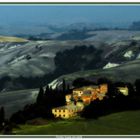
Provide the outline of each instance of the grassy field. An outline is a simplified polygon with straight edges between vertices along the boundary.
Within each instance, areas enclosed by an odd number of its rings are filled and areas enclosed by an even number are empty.
[[[140,111],[128,111],[126,112],[122,112],[116,113],[106,116],[102,117],[97,120],[93,120],[77,119],[64,120],[54,121],[48,121],[48,124],[40,125],[22,125],[21,124],[20,129],[15,129],[12,131],[18,135],[139,135],[140,133]]]
[[[0,42],[26,42],[28,40],[20,38],[16,37],[2,36],[0,36]]]

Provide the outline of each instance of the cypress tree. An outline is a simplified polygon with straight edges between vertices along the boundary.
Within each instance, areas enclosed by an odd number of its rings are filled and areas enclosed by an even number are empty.
[[[44,94],[44,90],[43,87],[40,87],[39,94],[38,92],[37,101],[36,99],[37,104],[43,103],[42,102]]]
[[[48,85],[46,87],[45,94],[48,94],[50,91],[50,89]]]
[[[64,79],[63,78],[62,86],[63,94],[65,94],[66,90],[66,83]]]
[[[0,110],[0,125],[2,125],[2,124],[5,120],[5,112],[4,107],[1,107]]]

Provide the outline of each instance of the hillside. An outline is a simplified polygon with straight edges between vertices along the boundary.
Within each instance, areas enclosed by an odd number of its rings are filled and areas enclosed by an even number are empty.
[[[9,42],[10,43],[15,42],[13,43],[17,42],[18,43],[23,42],[27,42],[28,40],[21,38],[8,36],[0,36],[0,42],[2,43]]]
[[[140,70],[139,72],[140,66],[140,59],[139,59],[125,63],[113,68],[105,69],[92,70],[86,71],[81,71],[66,75],[64,75],[62,76],[57,79],[56,79],[49,84],[54,88],[58,85],[59,86],[61,86],[62,80],[63,79],[65,79],[67,83],[71,84],[73,80],[77,79],[75,78],[80,78],[80,77],[89,79],[95,81],[99,78],[104,77],[105,77],[113,81],[121,81],[134,83],[136,79],[139,79],[140,77]]]
[[[82,70],[93,70],[97,69],[108,68],[120,65],[123,63],[129,62],[138,59],[140,55],[140,41],[139,39],[140,35],[140,31],[113,30],[103,31],[92,31],[87,30],[83,31],[68,31],[61,33],[51,33],[50,36],[54,36],[52,40],[30,40],[27,42],[4,42],[0,43],[0,79],[3,84],[1,88],[3,90],[13,90],[29,88],[39,88],[35,85],[31,86],[25,86],[20,80],[15,84],[14,78],[22,76],[29,78],[28,81],[32,78],[42,77],[43,84],[49,82],[62,75]],[[79,49],[77,53],[75,50],[75,46],[82,47],[86,47],[93,46],[97,50],[89,55],[84,53]],[[70,65],[71,57],[65,55],[65,53],[71,51],[73,55],[73,59],[77,58],[74,64],[73,62],[70,68],[68,65]],[[75,36],[80,33],[82,34],[78,40],[73,40],[73,35]],[[5,82],[2,78],[8,76],[13,79],[10,82],[10,80]],[[69,67],[69,71],[60,66],[64,65],[68,64],[67,68]],[[63,40],[62,36],[66,35],[67,40]],[[61,57],[57,57],[60,52],[63,54]],[[100,59],[99,61],[95,61],[97,58],[97,54]],[[44,80],[43,82],[43,77],[49,81]],[[95,53],[99,51],[101,53]],[[21,80],[24,81],[24,79]]]
[[[93,31],[91,32],[87,31],[86,34],[87,34],[86,38],[85,39],[77,40],[71,40],[62,41],[59,36],[59,40],[57,40],[58,36],[53,38],[53,40],[33,41],[24,42],[24,43],[20,41],[26,41],[26,40],[18,38],[10,37],[0,37],[0,41],[1,40],[5,42],[0,43],[0,60],[1,58],[0,67],[1,65],[0,73],[0,77],[5,76],[3,75],[8,75],[12,77],[16,77],[20,75],[27,77],[28,77],[30,72],[31,76],[35,77],[36,76],[42,76],[47,73],[53,72],[55,69],[54,59],[56,55],[57,52],[63,52],[64,50],[71,49],[75,46],[80,46],[84,45],[86,46],[93,45],[95,48],[103,50],[102,57],[104,61],[105,59],[107,64],[109,62],[120,63],[123,61],[128,61],[132,60],[136,58],[140,52],[138,47],[140,43],[138,39],[140,35],[140,31],[117,31],[111,30],[109,31]],[[67,32],[67,38],[71,38],[71,32]],[[131,54],[132,56],[125,55],[128,51],[132,51]],[[137,43],[136,45],[131,43],[136,39]],[[6,43],[7,40],[12,41],[11,43]],[[88,34],[91,34],[89,38]],[[14,42],[14,41],[18,41],[19,42]],[[53,35],[55,36],[55,32]],[[116,58],[112,57],[115,56]],[[60,36],[62,35],[61,33]]]
[[[34,103],[38,94],[38,89],[32,89],[28,90],[21,90],[10,92],[5,92],[2,94],[0,94],[0,106],[4,106],[5,110],[6,119],[7,118],[8,118],[14,113],[21,109],[23,109],[24,106],[28,104]]]
[[[127,112],[122,112],[116,113],[106,116],[102,117],[97,120],[89,120],[79,119],[61,120],[53,122],[49,121],[46,120],[46,123],[43,125],[28,125],[30,124],[22,125],[20,127],[20,129],[14,129],[14,131],[13,132],[18,135],[139,135],[140,133],[139,131],[140,127],[139,125],[140,121],[139,117],[140,113],[140,111],[125,111]]]

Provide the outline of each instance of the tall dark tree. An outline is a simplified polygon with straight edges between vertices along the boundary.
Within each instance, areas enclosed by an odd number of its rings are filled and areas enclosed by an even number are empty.
[[[41,104],[42,102],[43,97],[44,95],[44,91],[43,87],[40,87],[39,94],[38,92],[37,101],[36,99],[37,104]]]
[[[140,95],[140,79],[137,79],[135,82],[136,94],[139,95]]]
[[[134,96],[136,93],[132,84],[131,83],[127,83],[128,91],[129,91],[128,94],[130,97]]]
[[[5,120],[5,112],[4,107],[1,107],[0,110],[0,123],[1,127],[2,125]]]
[[[46,86],[45,95],[49,93],[50,91],[49,85]]]
[[[62,84],[62,88],[64,95],[66,92],[66,83],[64,78]]]

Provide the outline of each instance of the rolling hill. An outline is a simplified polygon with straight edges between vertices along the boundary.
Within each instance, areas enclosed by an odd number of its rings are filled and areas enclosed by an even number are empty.
[[[95,81],[100,78],[105,77],[113,81],[120,81],[134,83],[136,79],[139,79],[140,77],[140,70],[139,72],[140,66],[140,59],[139,59],[125,63],[113,68],[105,69],[91,70],[85,71],[81,71],[66,75],[61,76],[50,83],[49,85],[53,87],[51,88],[55,88],[57,86],[61,86],[63,78],[64,79],[65,79],[67,83],[69,83],[71,85],[74,79],[75,80],[77,78],[84,78]]]
[[[0,36],[0,42],[3,43],[7,42],[11,43],[14,42],[18,43],[23,42],[27,42],[29,40],[25,39],[16,37],[8,36]]]

